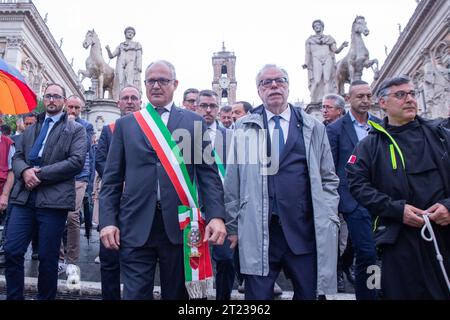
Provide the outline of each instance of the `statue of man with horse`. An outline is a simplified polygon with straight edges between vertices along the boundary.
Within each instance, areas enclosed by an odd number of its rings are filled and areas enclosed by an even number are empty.
[[[335,39],[328,35],[323,35],[324,23],[320,20],[316,20],[312,22],[312,27],[316,34],[311,36],[306,41],[305,45],[306,53],[303,69],[308,69],[308,73],[309,87],[311,95],[311,103],[320,103],[325,94],[337,92],[335,83],[336,71],[336,66],[335,55],[341,52],[343,48],[348,46],[348,42],[343,42],[341,46],[337,48]]]
[[[114,84],[114,69],[105,62],[102,55],[102,48],[98,36],[94,30],[89,30],[86,34],[85,39],[83,42],[83,47],[87,50],[90,46],[90,52],[89,56],[86,60],[86,70],[78,70],[78,76],[81,76],[80,83],[87,77],[93,80],[97,80],[98,84],[96,88],[96,96],[99,100],[104,98],[104,92],[108,90],[108,98],[113,100]],[[114,99],[118,100],[115,96]]]
[[[356,80],[361,80],[362,74],[364,68],[372,68],[374,75],[374,79],[378,78],[378,59],[369,60],[369,52],[364,43],[362,35],[367,36],[369,32],[364,16],[357,16],[352,24],[351,39],[351,45],[348,53],[342,60],[338,62],[337,67],[336,82],[339,94],[344,96],[345,92],[344,87],[345,83],[350,83]]]

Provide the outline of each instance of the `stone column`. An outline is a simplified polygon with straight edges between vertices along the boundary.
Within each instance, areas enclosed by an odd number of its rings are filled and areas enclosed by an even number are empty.
[[[6,38],[8,39],[6,44],[4,60],[11,65],[15,67],[19,70],[21,70],[22,62],[23,57],[22,50],[24,43],[24,39],[20,36],[10,36]]]

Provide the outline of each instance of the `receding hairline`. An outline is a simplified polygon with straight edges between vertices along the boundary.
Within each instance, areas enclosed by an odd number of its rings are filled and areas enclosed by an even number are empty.
[[[127,89],[132,89],[136,90],[136,91],[138,94],[138,98],[141,99],[141,94],[138,88],[132,85],[127,85],[121,89],[119,93],[119,99],[122,96],[123,92]]]
[[[171,73],[173,80],[176,80],[176,73],[174,65],[168,61],[164,60],[157,60],[152,62],[148,65],[148,66],[145,71],[145,74],[146,76],[149,70],[149,69],[155,65],[162,64],[168,67]]]
[[[84,107],[85,105],[84,100],[80,97],[77,95],[69,95],[71,96],[67,97],[66,101],[68,101],[70,99],[76,99],[82,103],[80,104]]]
[[[261,68],[257,74],[256,79],[256,85],[258,88],[261,75],[267,70],[272,69],[276,69],[280,71],[280,72],[284,74],[288,81],[289,83],[289,76],[286,70],[282,67],[275,64],[266,64]]]

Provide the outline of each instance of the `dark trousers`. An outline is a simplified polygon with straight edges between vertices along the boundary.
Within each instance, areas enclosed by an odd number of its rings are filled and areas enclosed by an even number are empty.
[[[392,300],[450,300],[450,293],[446,285],[445,279],[436,257],[436,251],[432,242],[425,241],[420,235],[421,229],[403,226],[402,230],[398,236],[395,244],[381,245],[382,259],[381,285],[384,299]],[[444,264],[447,274],[450,275],[450,226],[444,227],[432,223],[434,231],[444,262]]]
[[[120,270],[119,251],[106,249],[100,240],[100,251],[99,255],[100,261],[101,285],[102,291],[102,300],[121,300],[120,277]]]
[[[185,287],[183,251],[183,246],[172,244],[167,236],[164,226],[161,211],[156,210],[154,219],[149,239],[143,247],[131,248],[122,247],[120,250],[120,265],[122,278],[124,286],[123,295],[123,299],[128,300],[153,300],[153,293],[156,264],[159,263],[161,290],[161,298],[165,300],[187,300],[189,297]]]
[[[274,298],[274,284],[282,268],[288,273],[294,288],[294,299],[305,300],[316,300],[317,276],[316,252],[300,255],[296,255],[290,250],[280,225],[277,219],[272,218],[269,231],[270,236],[269,245],[269,274],[266,276],[244,275],[245,281],[245,300],[270,300]]]
[[[343,214],[345,220],[349,231],[349,235],[351,239],[355,256],[355,285],[354,283],[356,298],[358,300],[368,300],[377,299],[377,293],[375,289],[369,289],[367,285],[367,279],[371,274],[367,273],[369,265],[370,266],[376,265],[376,252],[372,229],[372,220],[369,211],[362,206],[358,205],[356,209],[352,212]]]
[[[5,274],[7,285],[7,300],[23,300],[24,280],[24,256],[33,235],[34,230],[37,226],[39,237],[38,249],[39,261],[38,290],[38,300],[45,300],[55,299],[57,291],[58,265],[59,248],[67,216],[67,210],[45,209],[34,208],[33,195],[26,206],[13,205],[10,218],[8,224],[8,232],[6,236],[5,245],[6,269]]]
[[[230,300],[231,294],[233,287],[235,275],[235,270],[233,260],[234,254],[234,250],[230,249],[230,244],[229,240],[225,240],[224,244],[219,246],[212,246],[212,255],[213,259],[216,263],[216,273],[215,277],[216,283],[216,300]]]

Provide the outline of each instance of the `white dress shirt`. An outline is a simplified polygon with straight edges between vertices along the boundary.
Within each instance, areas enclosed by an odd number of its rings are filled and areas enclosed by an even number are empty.
[[[280,122],[281,130],[282,128],[285,143],[286,143],[289,131],[289,124],[291,117],[291,110],[289,106],[288,106],[286,110],[282,112],[279,116],[281,117]],[[277,116],[271,112],[266,108],[265,110],[267,115],[268,124],[268,128],[271,140],[272,141],[273,132],[275,127],[275,121],[272,117]]]
[[[208,132],[211,140],[211,144],[214,149],[215,146],[215,141],[217,129],[217,124],[215,120],[208,128]]]

